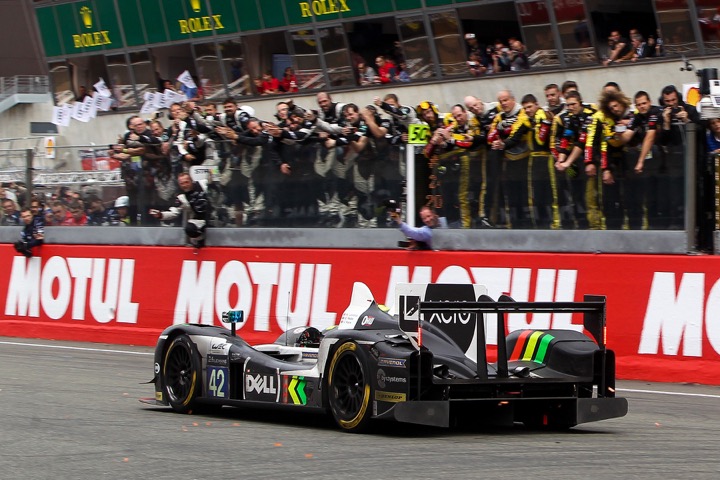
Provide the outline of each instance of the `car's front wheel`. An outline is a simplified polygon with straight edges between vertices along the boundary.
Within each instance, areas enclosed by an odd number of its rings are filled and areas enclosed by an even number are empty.
[[[330,365],[328,374],[329,402],[333,416],[336,422],[343,430],[351,432],[361,432],[367,428],[372,412],[370,406],[372,391],[371,379],[369,377],[367,364],[364,353],[355,342],[347,342],[339,346],[333,355]]]
[[[201,377],[199,356],[193,343],[186,335],[181,335],[173,339],[166,351],[162,368],[162,378],[167,400],[171,407],[179,413],[190,413],[195,407],[195,400],[200,393],[200,388]]]

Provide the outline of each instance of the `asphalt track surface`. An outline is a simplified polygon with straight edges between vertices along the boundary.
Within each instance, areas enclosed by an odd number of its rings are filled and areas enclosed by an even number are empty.
[[[373,434],[357,435],[340,432],[326,416],[226,408],[216,416],[181,415],[139,403],[137,398],[153,396],[153,385],[145,384],[153,375],[152,348],[0,338],[0,479],[154,479],[328,479],[347,478],[398,479],[520,478],[577,479],[594,478],[720,479],[719,433],[720,429],[720,387],[619,381],[619,394],[629,399],[630,413],[624,418],[579,426],[567,432],[537,432],[520,426],[469,431],[457,428],[448,430],[384,423]]]

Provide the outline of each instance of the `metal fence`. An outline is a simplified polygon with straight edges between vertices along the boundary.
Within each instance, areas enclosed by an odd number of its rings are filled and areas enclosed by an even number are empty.
[[[0,77],[0,101],[12,95],[19,94],[44,94],[50,92],[49,80],[47,76],[28,76],[19,75],[11,77]]]

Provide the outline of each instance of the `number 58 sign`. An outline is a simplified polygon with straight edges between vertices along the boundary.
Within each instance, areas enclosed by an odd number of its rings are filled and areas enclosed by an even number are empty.
[[[430,138],[430,127],[425,124],[409,124],[408,143],[411,144],[427,144]]]

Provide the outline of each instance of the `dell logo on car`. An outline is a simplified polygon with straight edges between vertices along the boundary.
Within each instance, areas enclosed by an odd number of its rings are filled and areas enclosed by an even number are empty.
[[[245,388],[246,392],[250,393],[254,392],[259,394],[261,393],[276,394],[277,390],[275,384],[275,377],[272,376],[260,375],[253,376],[248,374],[245,378],[246,379]]]

